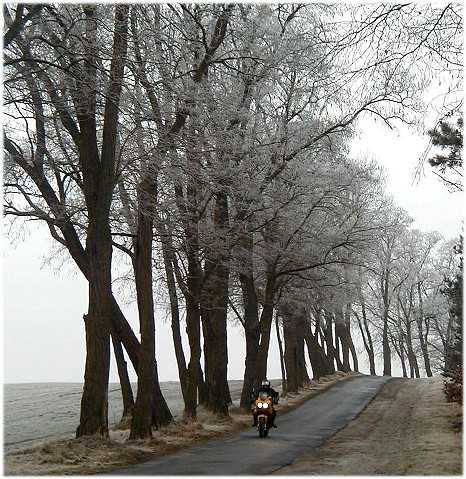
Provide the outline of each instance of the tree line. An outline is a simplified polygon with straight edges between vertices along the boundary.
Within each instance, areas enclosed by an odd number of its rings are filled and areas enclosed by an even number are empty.
[[[131,439],[149,437],[153,428],[174,420],[160,388],[155,343],[154,289],[160,289],[169,302],[172,335],[187,420],[195,419],[199,403],[218,415],[227,415],[231,400],[227,379],[228,361],[227,324],[234,320],[245,329],[245,367],[241,406],[247,408],[253,387],[267,375],[271,334],[277,334],[284,391],[295,391],[311,379],[305,363],[309,362],[315,379],[336,370],[358,370],[361,357],[354,335],[360,335],[372,373],[392,374],[392,360],[398,359],[406,376],[430,375],[442,365],[451,342],[452,321],[447,296],[441,293],[444,277],[453,277],[456,265],[450,245],[437,234],[413,230],[409,216],[386,194],[384,173],[376,163],[348,154],[358,118],[369,115],[389,125],[414,123],[424,112],[423,94],[440,71],[448,72],[449,92],[461,83],[462,19],[457,5],[208,4],[84,5],[17,5],[4,7],[5,213],[13,219],[41,220],[89,282],[89,305],[85,315],[86,361],[78,436],[108,433],[107,398],[111,348],[117,361],[126,416],[131,416]],[[139,319],[139,338],[127,322],[114,291],[115,265],[126,265],[125,290],[135,292]],[[125,357],[138,375],[137,395],[134,399]],[[376,371],[376,357],[382,355],[383,371]]]

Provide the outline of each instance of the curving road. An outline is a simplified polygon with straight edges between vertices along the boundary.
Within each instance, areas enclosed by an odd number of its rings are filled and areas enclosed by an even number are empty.
[[[236,475],[269,474],[282,468],[310,449],[319,447],[322,443],[344,427],[362,411],[389,378],[372,376],[359,376],[337,383],[328,390],[309,400],[297,409],[277,417],[277,429],[272,430],[270,436],[264,439],[258,439],[256,429],[252,429],[224,439],[216,439],[158,459],[111,472],[112,475]]]

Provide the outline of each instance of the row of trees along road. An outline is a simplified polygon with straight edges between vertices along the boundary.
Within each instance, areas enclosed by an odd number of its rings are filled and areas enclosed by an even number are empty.
[[[170,305],[173,339],[187,421],[195,418],[198,403],[220,415],[227,415],[231,400],[227,380],[227,323],[234,320],[245,329],[245,369],[241,405],[246,408],[253,385],[266,375],[271,334],[278,334],[285,390],[295,391],[308,380],[306,349],[314,378],[336,370],[357,370],[361,356],[354,334],[361,335],[372,373],[391,374],[391,361],[398,356],[406,375],[428,374],[440,367],[449,341],[450,318],[445,297],[440,292],[443,275],[453,267],[449,247],[439,236],[410,229],[410,219],[384,192],[384,174],[376,164],[347,154],[358,117],[370,115],[391,125],[393,121],[411,123],[424,113],[423,94],[439,70],[448,72],[451,86],[461,84],[461,17],[457,6],[374,4],[361,6],[321,4],[254,5],[250,4],[20,5],[4,7],[5,213],[13,219],[43,220],[54,239],[64,247],[89,284],[89,305],[85,320],[87,356],[78,435],[108,434],[107,396],[111,343],[117,363],[126,415],[132,416],[131,439],[151,436],[151,427],[169,423],[173,418],[160,389],[155,347],[154,288],[163,288]],[[116,274],[111,264],[127,265],[131,271],[125,278],[127,291],[135,290],[139,314],[140,338],[131,329],[111,288]],[[125,358],[126,353],[139,379],[134,401]],[[383,371],[376,371],[376,357],[383,355]],[[186,328],[188,351],[182,344]]]

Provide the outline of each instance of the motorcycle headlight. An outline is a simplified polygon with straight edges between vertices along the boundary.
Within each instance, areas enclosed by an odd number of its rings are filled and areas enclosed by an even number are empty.
[[[263,403],[262,406],[264,408],[268,408],[269,404],[268,406],[268,403]]]
[[[262,403],[258,403],[257,406],[258,408],[262,408],[263,406],[263,404]]]

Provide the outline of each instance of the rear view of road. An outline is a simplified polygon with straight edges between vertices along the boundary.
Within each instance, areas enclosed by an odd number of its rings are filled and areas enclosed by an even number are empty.
[[[458,475],[462,474],[462,434],[452,426],[461,421],[461,406],[456,403],[447,403],[443,388],[442,377],[433,378],[411,379],[395,378],[386,384],[377,396],[359,417],[317,449],[310,449],[290,465],[281,469],[276,473],[287,475],[361,475],[369,476],[380,475]]]
[[[224,439],[211,441],[202,445],[189,448],[182,452],[120,470],[112,471],[112,475],[224,475],[251,474],[268,474],[279,471],[307,451],[316,448],[344,427],[362,411],[388,379],[383,377],[360,376],[338,383],[327,391],[308,401],[297,409],[277,418],[278,429],[272,430],[269,438],[259,439],[255,429]]]

